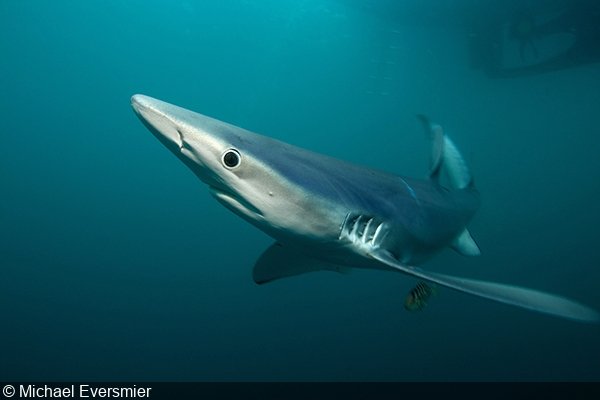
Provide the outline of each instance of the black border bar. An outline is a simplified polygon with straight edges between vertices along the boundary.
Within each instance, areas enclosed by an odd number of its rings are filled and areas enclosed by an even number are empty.
[[[600,382],[513,382],[461,383],[425,382],[419,383],[403,382],[277,382],[97,382],[1,382],[0,399],[31,399],[54,398],[95,399],[167,399],[171,400],[190,399],[223,400],[227,399],[244,400],[286,400],[341,399],[346,400],[365,399],[423,400],[427,399],[444,400],[456,399],[499,400],[528,399],[553,400],[600,399]],[[39,393],[47,395],[40,397],[21,397],[21,386],[27,387],[34,384]],[[71,388],[76,388],[69,397],[47,396],[56,388]],[[145,390],[137,390],[135,396],[123,397],[121,393],[129,393],[133,391],[120,391],[121,388],[151,388],[149,393]],[[87,397],[80,397],[79,385],[85,385]],[[7,396],[11,391],[8,385],[14,389],[13,396]]]

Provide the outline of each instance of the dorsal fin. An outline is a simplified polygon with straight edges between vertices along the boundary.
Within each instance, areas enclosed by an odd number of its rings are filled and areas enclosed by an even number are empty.
[[[423,127],[429,136],[432,143],[432,150],[430,162],[430,167],[429,178],[439,183],[442,164],[443,164],[444,142],[444,135],[442,127],[431,123],[427,117],[423,115],[419,115],[417,116]]]
[[[445,171],[447,171],[448,177],[452,186],[459,189],[463,189],[472,185],[472,177],[469,169],[464,159],[457,148],[449,137],[444,136],[444,149],[443,162]]]
[[[432,141],[432,152],[430,174],[430,179],[439,182],[442,168],[446,173],[451,186],[458,189],[463,189],[472,185],[472,177],[467,165],[459,151],[450,138],[444,134],[443,128],[439,125],[431,122],[425,115],[418,115],[419,120],[430,137]]]

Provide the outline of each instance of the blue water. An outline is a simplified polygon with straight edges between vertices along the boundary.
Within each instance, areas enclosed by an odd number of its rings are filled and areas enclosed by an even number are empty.
[[[578,323],[530,312],[442,289],[424,312],[410,313],[403,309],[404,298],[416,281],[399,274],[361,270],[348,274],[314,273],[258,286],[250,278],[254,261],[272,240],[218,204],[199,180],[149,133],[130,109],[131,94],[146,94],[312,150],[410,176],[426,176],[430,147],[414,115],[423,112],[445,126],[468,159],[482,195],[482,207],[469,228],[483,251],[479,258],[466,258],[447,250],[426,264],[424,268],[463,276],[518,284],[561,294],[600,309],[600,254],[598,250],[600,153],[600,64],[590,63],[528,76],[500,79],[472,66],[465,20],[482,25],[509,14],[512,2],[307,0],[221,1],[35,1],[1,0],[0,5],[0,329],[0,380],[600,380],[600,326]]]

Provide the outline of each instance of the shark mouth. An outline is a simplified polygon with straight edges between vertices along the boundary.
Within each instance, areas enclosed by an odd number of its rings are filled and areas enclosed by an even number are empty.
[[[252,204],[228,190],[224,190],[211,185],[209,185],[209,190],[212,196],[225,206],[234,212],[246,217],[253,219],[261,219],[264,217],[262,212]]]

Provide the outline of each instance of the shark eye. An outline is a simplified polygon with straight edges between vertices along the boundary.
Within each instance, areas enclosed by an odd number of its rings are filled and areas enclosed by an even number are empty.
[[[241,156],[239,152],[237,150],[233,149],[229,149],[223,154],[222,158],[222,162],[225,167],[229,169],[237,168],[236,167],[240,165],[241,160]]]

